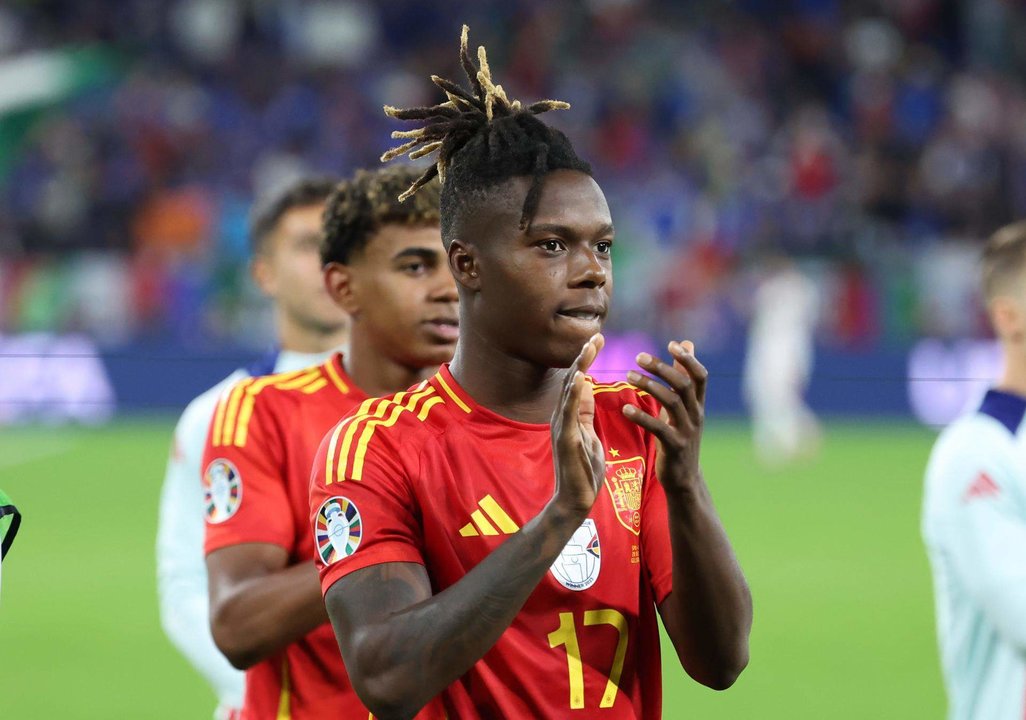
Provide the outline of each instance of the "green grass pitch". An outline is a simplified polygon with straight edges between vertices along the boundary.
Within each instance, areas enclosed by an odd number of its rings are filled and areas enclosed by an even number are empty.
[[[721,694],[703,689],[684,676],[668,646],[663,654],[666,718],[832,718],[942,718],[945,705],[934,638],[932,600],[928,569],[918,532],[922,471],[934,434],[907,424],[829,424],[821,457],[793,469],[768,472],[755,467],[747,433],[741,425],[711,425],[706,432],[702,465],[752,588],[756,612],[749,667],[733,688]],[[151,720],[211,717],[214,701],[205,685],[164,638],[157,619],[153,552],[156,510],[171,427],[170,421],[140,421],[93,429],[33,428],[0,430],[0,483],[26,515],[20,536],[4,567],[0,616],[0,710],[3,720],[146,718]]]

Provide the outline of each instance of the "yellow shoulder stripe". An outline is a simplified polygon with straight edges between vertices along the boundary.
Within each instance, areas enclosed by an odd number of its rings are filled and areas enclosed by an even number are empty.
[[[296,377],[282,377],[276,382],[271,382],[267,384],[281,390],[293,390],[303,388],[307,384],[323,378],[319,367],[298,371],[303,374]],[[258,389],[254,389],[253,394],[258,393],[263,387]],[[278,376],[270,376],[270,379],[276,378]]]
[[[336,478],[336,464],[339,457],[337,450],[339,438],[342,437],[342,432],[355,422],[363,418],[363,413],[379,398],[372,398],[365,401],[355,413],[349,416],[335,426],[332,432],[326,457],[325,476],[325,485],[329,485],[336,481],[341,482],[346,479],[340,475]]]
[[[435,405],[443,403],[444,401],[441,397],[435,396],[425,401],[417,415],[418,420],[422,422],[426,419],[430,412],[430,411]]]
[[[335,454],[338,440],[344,427],[351,422],[353,418],[349,418],[337,424],[332,431],[327,451],[325,470],[325,485],[330,485],[333,481],[333,474],[332,470],[334,463]]]
[[[321,377],[321,378],[315,380],[305,387],[301,388],[301,392],[305,394],[313,394],[327,386],[328,382],[326,378]]]
[[[271,386],[284,390],[300,388],[321,376],[319,370],[302,370],[263,377],[253,382],[246,390],[237,422],[233,441],[228,435],[231,429],[227,428],[224,444],[233,444],[239,447],[245,446],[248,434],[248,429],[254,407],[256,396],[264,389]]]
[[[400,406],[398,402],[389,403],[394,406],[388,419],[380,418],[368,421],[365,425],[355,452],[351,473],[352,480],[358,481],[362,479],[362,473],[367,447],[372,435],[378,427],[390,427],[394,425],[403,411],[411,412],[419,402],[435,393],[434,387],[428,387],[421,391],[411,394],[405,406]],[[427,417],[427,413],[423,413],[423,419]]]
[[[218,401],[212,427],[212,444],[219,447],[227,400],[228,396],[235,387],[226,389],[221,395]]]
[[[251,420],[256,396],[264,389],[271,386],[283,389],[299,388],[320,378],[319,368],[300,370],[248,379],[241,381],[223,396],[216,413],[212,441],[214,446],[224,446],[235,445],[241,447],[245,445],[248,433],[248,427]]]
[[[365,418],[375,404],[379,404],[383,401],[379,398],[371,398],[364,401],[356,412],[349,418],[338,459],[337,472],[328,472],[328,477],[335,475],[338,482],[345,481],[344,473],[345,465],[354,436],[355,436],[356,428],[360,421]]]
[[[214,446],[219,446],[227,444],[226,439],[232,437],[229,433],[235,422],[242,395],[246,387],[253,382],[252,377],[239,382],[222,396],[221,403],[215,418],[217,422],[213,430],[212,441]]]
[[[441,403],[442,399],[437,396],[433,385],[420,390],[400,392],[388,399],[372,399],[364,402],[358,412],[337,427],[329,443],[328,464],[326,468],[327,482],[343,482],[347,479],[361,480],[367,448],[377,427],[392,427],[404,412],[414,413],[420,404],[416,417],[421,421],[426,419],[432,407]],[[342,437],[341,448],[337,455],[332,451]],[[330,463],[337,457],[337,466],[333,468]]]

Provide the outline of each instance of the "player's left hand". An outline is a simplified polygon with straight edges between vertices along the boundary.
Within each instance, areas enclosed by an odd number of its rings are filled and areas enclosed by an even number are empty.
[[[686,490],[700,479],[699,454],[701,437],[704,426],[704,409],[708,371],[694,356],[694,345],[691,341],[673,342],[667,345],[673,359],[672,365],[646,353],[639,354],[636,359],[640,368],[665,381],[665,385],[648,376],[633,370],[627,373],[628,381],[649,394],[662,405],[658,418],[633,405],[624,405],[623,412],[628,419],[657,437],[659,441],[657,473],[666,490]]]

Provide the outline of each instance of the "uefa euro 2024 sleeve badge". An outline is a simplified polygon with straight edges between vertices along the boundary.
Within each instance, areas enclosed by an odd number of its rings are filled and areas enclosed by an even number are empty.
[[[215,459],[208,466],[203,476],[204,501],[207,522],[214,524],[222,523],[235,515],[239,508],[242,498],[242,487],[241,476],[237,468],[230,461],[223,459]]]
[[[321,506],[315,519],[315,539],[318,553],[325,565],[329,565],[341,559],[351,556],[359,547],[362,536],[362,524],[360,514],[355,504],[347,498],[337,496],[328,499]]]
[[[591,587],[598,580],[601,564],[601,553],[598,533],[595,521],[588,517],[575,532],[549,569],[552,574],[565,588],[576,591],[582,591]]]

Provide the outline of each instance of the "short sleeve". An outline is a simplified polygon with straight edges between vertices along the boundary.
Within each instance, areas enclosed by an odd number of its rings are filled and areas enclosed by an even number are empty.
[[[296,534],[286,486],[287,476],[285,441],[281,428],[274,420],[273,404],[265,397],[250,392],[253,379],[242,381],[222,395],[208,433],[202,461],[202,480],[206,518],[205,554],[224,547],[246,543],[270,543],[291,551]]]
[[[668,511],[665,494],[656,472],[656,453],[657,441],[650,436],[647,441],[648,448],[646,463],[648,470],[642,489],[641,549],[643,564],[656,604],[661,604],[672,589],[672,550],[670,541]],[[647,411],[657,413],[655,409],[644,407]]]
[[[311,525],[315,548],[315,559],[324,593],[339,579],[359,569],[388,562],[411,562],[423,564],[420,516],[410,482],[409,459],[414,453],[415,443],[399,441],[402,424],[381,428],[369,415],[353,414],[335,426],[323,439],[312,468],[310,497]]]

